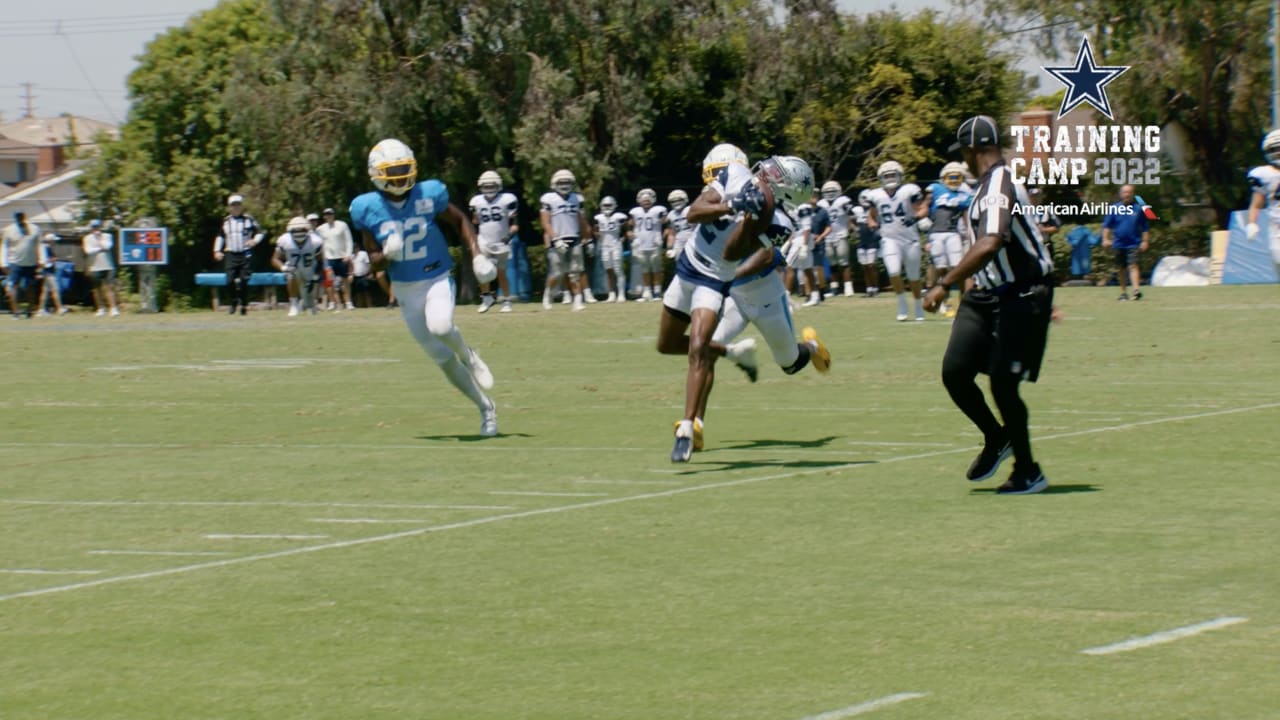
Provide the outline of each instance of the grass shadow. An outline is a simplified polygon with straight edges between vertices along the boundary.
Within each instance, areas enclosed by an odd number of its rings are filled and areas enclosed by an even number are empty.
[[[429,435],[417,436],[414,438],[420,440],[435,441],[476,442],[484,440],[488,440],[492,438],[476,434],[441,434],[439,435]],[[529,438],[534,436],[524,433],[508,433],[500,432],[496,437],[500,438],[505,437],[510,437]]]
[[[1051,484],[1046,489],[1037,494],[1041,495],[1097,492],[1102,491],[1102,488],[1091,484],[1069,484],[1057,485]],[[996,494],[996,488],[975,488],[970,491],[971,494]]]
[[[791,448],[812,449],[825,447],[835,440],[837,436],[828,436],[812,440],[775,440],[771,439],[740,441],[729,440],[725,442],[740,443],[735,445],[720,445],[704,452],[712,452],[728,450],[744,450],[774,448]]]
[[[814,469],[873,464],[877,461],[869,460],[855,460],[851,461],[833,460],[744,460],[734,461],[710,459],[690,466],[689,470],[674,474],[680,476],[711,472],[721,472],[737,470],[770,468],[781,469]]]

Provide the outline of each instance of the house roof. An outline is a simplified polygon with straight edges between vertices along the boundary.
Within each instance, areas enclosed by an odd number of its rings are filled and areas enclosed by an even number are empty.
[[[38,157],[39,151],[38,147],[29,143],[7,137],[0,133],[0,157],[7,159],[30,160],[34,160]]]
[[[100,132],[106,132],[113,137],[118,137],[118,129],[115,125],[86,117],[65,115],[51,118],[25,118],[0,124],[0,134],[14,140],[33,145],[66,145],[74,142],[78,144],[91,144],[94,136]]]

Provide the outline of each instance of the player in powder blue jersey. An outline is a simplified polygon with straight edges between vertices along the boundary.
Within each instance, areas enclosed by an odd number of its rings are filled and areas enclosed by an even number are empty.
[[[476,404],[481,414],[481,436],[498,435],[495,403],[483,392],[493,386],[493,376],[477,353],[465,343],[453,320],[455,297],[451,272],[452,264],[441,224],[460,236],[473,259],[473,271],[482,285],[496,278],[496,267],[480,250],[469,219],[459,207],[450,203],[447,188],[436,178],[417,183],[417,166],[412,150],[400,140],[385,139],[373,147],[368,158],[369,176],[378,191],[363,194],[351,201],[350,214],[373,264],[388,262],[388,274],[410,334],[439,366],[451,383]]]

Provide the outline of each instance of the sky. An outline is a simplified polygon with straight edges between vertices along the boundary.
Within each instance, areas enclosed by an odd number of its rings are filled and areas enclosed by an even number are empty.
[[[110,4],[95,0],[44,0],[40,2],[6,3],[4,24],[0,24],[0,119],[6,122],[21,118],[27,105],[25,83],[30,83],[30,104],[36,116],[51,117],[65,112],[119,124],[126,120],[128,105],[125,81],[149,41],[168,28],[182,24],[193,15],[216,6],[218,0],[116,0]],[[946,0],[840,0],[839,4],[844,10],[863,12],[894,7],[908,13],[932,6],[948,12]],[[1041,59],[1029,51],[1021,67],[1025,72],[1040,74]],[[1053,80],[1042,74],[1040,87],[1057,88]]]

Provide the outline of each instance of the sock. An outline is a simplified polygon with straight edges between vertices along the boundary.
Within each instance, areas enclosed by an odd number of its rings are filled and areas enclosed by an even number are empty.
[[[901,292],[896,294],[898,306],[898,311],[900,315],[906,315],[907,313],[906,292]]]
[[[579,304],[583,302],[583,294],[575,294],[574,297],[574,302]]]
[[[676,437],[686,437],[691,438],[693,430],[693,421],[686,419],[681,420],[676,432]]]
[[[854,293],[853,284],[850,280],[843,283],[843,291],[845,295],[853,295]]]
[[[922,302],[922,298],[918,297],[914,299],[914,304],[916,317],[923,317],[924,315]]]
[[[797,346],[799,353],[797,360],[792,365],[782,368],[784,372],[789,375],[795,374],[804,368],[809,363],[813,348],[807,343],[799,343]]]

